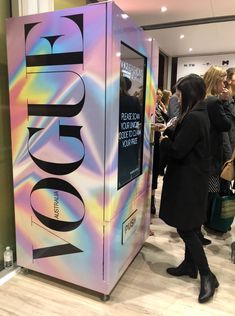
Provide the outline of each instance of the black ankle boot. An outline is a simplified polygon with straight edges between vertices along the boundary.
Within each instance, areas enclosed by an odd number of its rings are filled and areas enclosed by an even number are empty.
[[[201,239],[201,241],[203,245],[207,245],[211,244],[211,240],[208,239],[204,237]]]
[[[152,195],[151,198],[151,214],[154,214],[152,215],[156,214],[155,199],[154,195]]]
[[[211,240],[208,239],[204,237],[204,236],[201,231],[202,230],[198,230],[197,233],[198,236],[202,243],[202,245],[207,245],[211,244]]]
[[[201,287],[199,296],[198,301],[199,299],[199,303],[203,303],[208,301],[209,299],[213,297],[214,293],[216,288],[218,288],[219,284],[218,280],[212,272],[210,272],[206,275],[201,275]]]
[[[182,276],[187,275],[192,278],[197,278],[198,271],[196,267],[193,265],[185,261],[183,261],[178,267],[174,268],[169,268],[166,270],[168,274],[175,276]]]

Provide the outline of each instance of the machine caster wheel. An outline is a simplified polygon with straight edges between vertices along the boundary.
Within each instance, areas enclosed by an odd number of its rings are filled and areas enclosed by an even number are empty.
[[[101,300],[104,302],[108,301],[110,299],[110,295],[105,295],[104,293],[101,297]]]

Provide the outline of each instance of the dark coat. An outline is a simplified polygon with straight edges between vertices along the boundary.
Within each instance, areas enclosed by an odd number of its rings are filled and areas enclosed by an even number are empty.
[[[178,96],[175,94],[173,94],[169,101],[169,103],[168,107],[167,112],[169,119],[172,119],[174,117],[178,117],[180,112],[180,104]]]
[[[209,136],[209,132],[210,124],[206,107],[204,102],[199,103],[201,104],[196,105],[190,113],[186,115],[182,122],[176,128],[173,140],[167,139],[169,157],[166,173],[164,177],[163,184],[159,216],[169,225],[184,230],[190,230],[195,228],[199,228],[206,218],[207,199],[208,191],[209,168],[210,152],[209,145],[210,141]]]
[[[219,97],[211,96],[206,99],[206,103],[209,117],[210,121],[210,140],[211,156],[210,171],[210,175],[216,176],[220,175],[224,159],[223,158],[223,132],[228,132],[231,127],[231,123],[228,114],[225,110],[223,105],[218,98]]]
[[[235,147],[235,97],[232,97],[234,98],[230,101],[229,106],[229,108],[230,116],[229,116],[231,124],[231,128],[230,128],[229,132],[228,132],[231,145],[231,147],[232,151]]]

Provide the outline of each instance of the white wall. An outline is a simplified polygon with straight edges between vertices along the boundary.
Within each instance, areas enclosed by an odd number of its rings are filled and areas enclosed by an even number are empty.
[[[177,79],[182,77],[191,73],[194,73],[200,75],[204,75],[204,74],[211,65],[215,65],[220,66],[226,69],[231,67],[235,67],[235,54],[221,54],[223,55],[218,55],[198,56],[182,57],[178,58],[177,75]]]
[[[31,14],[41,13],[44,12],[53,11],[54,9],[54,0],[11,0],[12,9],[12,13],[13,17],[19,16],[23,16]]]

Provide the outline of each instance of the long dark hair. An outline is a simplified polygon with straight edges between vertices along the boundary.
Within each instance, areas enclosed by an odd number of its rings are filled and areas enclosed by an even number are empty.
[[[177,83],[176,88],[176,89],[180,91],[182,95],[181,100],[181,118],[185,116],[196,104],[203,100],[204,100],[206,93],[206,86],[204,81],[199,75],[193,74],[191,74],[184,77]]]
[[[229,82],[233,80],[232,79],[235,73],[235,69],[234,67],[230,67],[232,68],[229,68],[226,70],[227,74],[227,80],[225,86],[228,90],[229,89],[231,94],[233,95],[233,92],[231,86],[231,82]]]
[[[227,79],[229,80],[232,80],[232,78],[235,73],[235,68],[234,67],[230,67],[232,68],[228,68],[226,71],[227,75]]]

